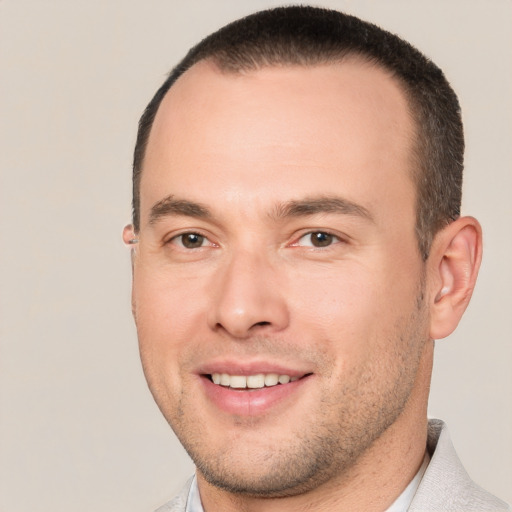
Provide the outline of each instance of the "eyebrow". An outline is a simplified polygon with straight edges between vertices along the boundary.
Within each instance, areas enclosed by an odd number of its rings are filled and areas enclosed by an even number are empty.
[[[149,215],[149,224],[154,224],[164,217],[171,216],[185,216],[197,218],[204,218],[208,219],[212,217],[210,210],[204,205],[186,200],[176,199],[173,195],[169,195],[156,203],[152,206]]]
[[[337,196],[322,196],[318,197],[312,197],[301,200],[294,200],[275,205],[269,216],[275,220],[279,220],[294,217],[311,216],[317,214],[327,214],[331,213],[348,215],[363,218],[373,222],[373,218],[369,210],[361,205]],[[176,199],[173,195],[169,195],[159,201],[152,206],[149,216],[149,225],[157,223],[161,218],[169,216],[184,216],[205,219],[211,219],[214,217],[208,207],[203,204],[181,199]]]
[[[319,214],[341,214],[358,217],[374,222],[373,217],[368,209],[363,206],[343,198],[336,196],[322,196],[316,197],[306,198],[302,200],[293,200],[276,206],[270,217],[277,219],[282,219],[290,217],[297,217],[314,215]]]

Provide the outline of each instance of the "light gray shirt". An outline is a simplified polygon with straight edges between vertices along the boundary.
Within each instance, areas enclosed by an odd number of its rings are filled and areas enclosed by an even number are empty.
[[[471,480],[457,456],[452,443],[446,425],[440,420],[430,418],[428,426],[428,434],[427,451],[430,456],[430,462],[425,462],[419,473],[387,512],[393,512],[407,510],[414,512],[512,512],[511,508],[504,502],[481,488]],[[191,491],[192,478],[190,479],[179,494],[171,501],[159,508],[156,512],[203,512],[197,484],[194,482],[195,490]]]

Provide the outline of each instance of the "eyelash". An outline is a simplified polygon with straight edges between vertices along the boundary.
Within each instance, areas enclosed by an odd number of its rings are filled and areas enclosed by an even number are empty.
[[[345,242],[343,238],[327,230],[313,230],[304,233],[297,239],[298,240],[290,245],[293,247],[307,247],[311,249],[327,249],[331,247],[336,244]],[[305,245],[298,244],[301,240],[307,237],[311,237],[314,235],[322,235],[328,237],[328,244],[315,246],[313,240],[314,239],[310,238],[311,244]]]
[[[308,247],[312,249],[319,249],[328,248],[336,244],[345,242],[345,240],[339,236],[327,230],[314,230],[312,231],[304,232],[300,237],[296,239],[297,241],[288,245],[291,247]],[[172,244],[176,245],[184,250],[194,250],[203,248],[208,246],[211,247],[218,247],[218,245],[210,241],[208,237],[200,232],[188,231],[189,232],[184,232],[174,236],[164,243],[165,245]],[[315,235],[321,235],[327,237],[327,245],[315,245],[311,238],[311,244],[303,245],[299,243],[303,238]],[[183,242],[185,236],[194,236],[201,239],[201,245],[194,247],[187,247]],[[210,243],[204,246],[204,242],[208,242]]]
[[[217,245],[210,241],[208,237],[200,232],[192,231],[187,231],[174,236],[164,243],[167,245],[171,244],[178,245],[181,249],[188,250],[200,249],[206,246],[202,244],[205,242],[205,241],[209,242],[209,246],[213,246],[216,247]],[[194,236],[202,239],[202,243],[199,247],[186,247],[182,240],[187,236]]]

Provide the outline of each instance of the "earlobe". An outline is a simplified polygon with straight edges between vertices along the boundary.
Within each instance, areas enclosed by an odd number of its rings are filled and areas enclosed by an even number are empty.
[[[481,227],[478,221],[472,217],[461,217],[436,234],[429,259],[429,265],[431,274],[431,312],[430,333],[431,339],[441,339],[451,334],[458,324],[470,300],[476,282],[482,254],[482,240]]]
[[[126,245],[132,249],[134,249],[133,245],[139,242],[136,237],[133,226],[132,224],[129,224],[124,227],[123,232],[123,240]],[[136,319],[136,309],[134,289],[133,279],[134,273],[134,263],[135,251],[131,250],[132,282],[131,306],[133,318]]]
[[[134,258],[136,254],[135,249],[136,245],[139,241],[135,234],[134,228],[132,224],[129,224],[124,227],[122,236],[124,242],[126,246],[132,249],[130,252],[131,253],[132,273],[133,275]]]

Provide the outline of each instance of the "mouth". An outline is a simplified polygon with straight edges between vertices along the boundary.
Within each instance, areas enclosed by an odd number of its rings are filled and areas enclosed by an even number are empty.
[[[197,374],[203,391],[209,403],[214,406],[216,416],[220,410],[231,416],[246,417],[267,416],[272,413],[277,413],[284,411],[287,407],[291,407],[310,392],[312,384],[315,380],[315,374],[307,369],[292,368],[276,363],[259,361],[240,363],[229,361],[224,361],[204,365]]]
[[[208,379],[214,384],[220,386],[237,390],[254,390],[285,385],[302,379],[311,375],[311,372],[300,376],[292,376],[284,374],[272,373],[260,373],[252,375],[232,375],[225,373],[213,373],[204,375]]]

